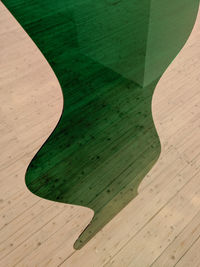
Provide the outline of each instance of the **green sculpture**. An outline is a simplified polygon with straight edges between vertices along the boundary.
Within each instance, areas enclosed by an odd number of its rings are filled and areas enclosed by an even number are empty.
[[[158,159],[160,152],[160,143],[153,122],[151,108],[152,97],[156,84],[163,73],[181,49],[188,38],[194,24],[200,0],[69,0],[3,0],[4,3],[30,36],[48,61],[55,73],[63,90],[64,102],[63,114],[55,130],[33,159],[26,173],[26,184],[30,191],[43,198],[55,201],[88,207],[94,210],[95,214],[91,222],[75,243],[75,248],[79,249],[99,231],[137,195],[137,189],[141,181]]]

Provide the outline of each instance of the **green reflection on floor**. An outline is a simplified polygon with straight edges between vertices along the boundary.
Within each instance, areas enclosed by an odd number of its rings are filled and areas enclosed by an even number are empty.
[[[62,117],[56,129],[32,161],[26,175],[26,183],[28,188],[37,195],[46,199],[89,207],[94,210],[95,215],[91,223],[82,234],[75,244],[75,248],[80,248],[89,240],[137,195],[137,189],[139,184],[158,159],[160,152],[160,143],[152,119],[151,106],[152,96],[156,85],[160,77],[180,50],[187,39],[193,26],[197,12],[199,0],[105,0],[101,1],[89,0],[42,0],[2,0],[40,49],[50,64],[58,78],[62,88],[64,97],[64,109]]]

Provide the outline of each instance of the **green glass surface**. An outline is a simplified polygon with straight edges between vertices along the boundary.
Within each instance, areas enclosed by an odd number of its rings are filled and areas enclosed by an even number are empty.
[[[26,184],[30,191],[43,198],[55,201],[88,207],[95,211],[94,218],[73,246],[78,250],[99,231],[137,195],[137,189],[141,181],[158,159],[161,149],[159,139],[153,122],[151,107],[152,97],[155,87],[161,76],[186,42],[194,24],[200,0],[72,0],[3,0],[4,3],[26,31],[41,51],[53,69],[63,90],[64,102],[63,114],[57,127],[36,155],[29,166],[26,175]]]

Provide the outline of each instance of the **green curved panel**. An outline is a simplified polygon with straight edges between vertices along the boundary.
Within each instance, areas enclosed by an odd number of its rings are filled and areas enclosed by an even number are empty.
[[[181,49],[188,37],[194,24],[200,0],[101,0],[67,0],[2,0],[45,56],[55,73],[63,90],[64,102],[63,114],[59,123],[53,133],[31,162],[26,174],[26,183],[29,190],[40,197],[54,201],[79,205],[91,208],[95,213],[93,220],[75,243],[75,248],[79,249],[89,240],[137,195],[137,189],[141,181],[158,159],[160,152],[160,143],[152,119],[151,104],[153,92],[160,77]]]

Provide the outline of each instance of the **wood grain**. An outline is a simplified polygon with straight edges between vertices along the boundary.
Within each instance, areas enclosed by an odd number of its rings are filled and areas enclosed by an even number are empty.
[[[200,53],[200,13],[189,40],[184,48],[174,61],[161,79],[156,89],[153,100],[153,116],[162,146],[162,152],[158,162],[146,177],[140,186],[138,196],[130,203],[80,251],[74,251],[73,243],[92,217],[92,212],[85,208],[55,203],[41,199],[30,193],[25,186],[24,177],[27,166],[33,156],[52,131],[60,116],[62,105],[62,95],[57,79],[46,61],[30,39],[4,6],[0,2],[0,70],[0,97],[1,101],[0,114],[0,145],[2,153],[0,160],[0,266],[58,266],[77,267],[85,265],[98,267],[125,266],[143,267],[152,266],[190,266],[199,266],[198,250],[199,246],[200,212],[200,119],[200,93],[199,89]]]

